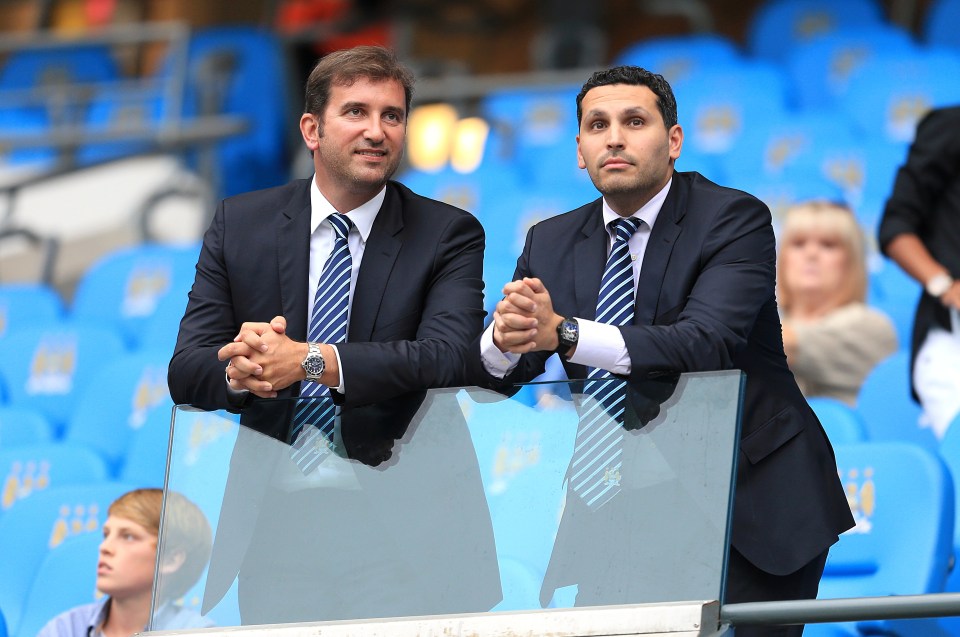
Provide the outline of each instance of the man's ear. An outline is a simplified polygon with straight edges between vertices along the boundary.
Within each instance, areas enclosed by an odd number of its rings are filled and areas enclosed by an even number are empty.
[[[681,153],[683,140],[683,132],[682,128],[678,123],[677,125],[672,126],[668,132],[668,140],[670,155],[671,159],[675,160],[678,159]]]
[[[300,123],[300,128],[303,139],[306,146],[310,151],[316,150],[319,145],[319,139],[322,135],[322,127],[320,121],[315,115],[308,113],[304,113],[301,118]]]

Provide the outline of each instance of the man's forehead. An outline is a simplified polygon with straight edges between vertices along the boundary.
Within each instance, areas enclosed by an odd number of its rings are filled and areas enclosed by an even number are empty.
[[[403,85],[397,80],[390,78],[373,78],[360,76],[353,78],[334,79],[331,83],[330,97],[332,101],[364,103],[368,101],[367,97],[358,97],[370,88],[369,97],[375,99],[382,99],[389,101],[394,98],[400,100],[396,107],[405,108],[405,91]]]
[[[634,103],[637,107],[648,108],[656,104],[657,96],[650,88],[644,85],[618,84],[595,86],[584,95],[582,102],[598,105],[613,102],[625,102]]]

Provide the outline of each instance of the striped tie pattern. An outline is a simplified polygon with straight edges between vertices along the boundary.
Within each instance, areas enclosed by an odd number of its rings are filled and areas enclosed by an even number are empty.
[[[599,508],[619,492],[622,463],[623,419],[626,401],[626,394],[623,382],[601,368],[590,368],[584,387],[584,400],[571,465],[569,481],[571,487],[590,508]],[[628,240],[641,225],[640,219],[616,219],[610,224],[614,239],[601,282],[597,305],[596,322],[613,325],[627,325],[633,322],[635,298],[633,272]]]
[[[308,342],[339,343],[346,340],[348,323],[349,295],[352,267],[352,260],[347,239],[352,223],[346,215],[335,213],[327,218],[335,233],[334,247],[325,264],[318,283],[308,331]],[[333,434],[336,408],[331,399],[329,387],[320,383],[302,381],[300,389],[300,397],[310,399],[298,401],[291,434],[291,456],[305,475],[313,470],[333,448]]]

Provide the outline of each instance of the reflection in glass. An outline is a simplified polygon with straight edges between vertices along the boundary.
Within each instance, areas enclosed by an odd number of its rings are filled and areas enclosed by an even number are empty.
[[[478,388],[433,390],[374,405],[340,409],[332,439],[321,443],[330,452],[306,475],[293,460],[288,437],[296,400],[257,401],[239,417],[177,408],[167,485],[195,500],[217,526],[209,571],[191,594],[202,600],[199,611],[223,626],[387,617],[721,598],[741,381],[739,371],[668,377],[618,388],[625,392],[627,409],[615,418],[619,467],[599,474],[616,485],[615,494],[598,507],[589,507],[568,485],[582,414],[595,405],[597,392],[578,381],[556,389],[559,398],[543,409]]]

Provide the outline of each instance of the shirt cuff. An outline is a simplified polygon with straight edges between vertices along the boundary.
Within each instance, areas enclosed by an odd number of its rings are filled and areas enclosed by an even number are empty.
[[[342,364],[338,348],[337,349],[336,345],[330,344],[330,346],[333,350],[336,356],[340,379],[340,385],[329,389],[334,390],[341,394],[345,394],[345,383]]]
[[[577,318],[579,329],[579,339],[573,355],[568,359],[570,362],[606,370],[614,374],[627,376],[631,373],[632,365],[626,345],[619,327],[594,321]]]
[[[509,352],[501,352],[495,344],[493,340],[493,334],[494,326],[492,322],[481,336],[480,344],[481,360],[484,368],[488,373],[497,378],[502,379],[515,368],[522,355]]]
[[[230,379],[225,369],[224,371],[225,379],[227,386],[228,395],[236,397],[242,396],[250,392],[246,389],[235,390],[229,383]]]

